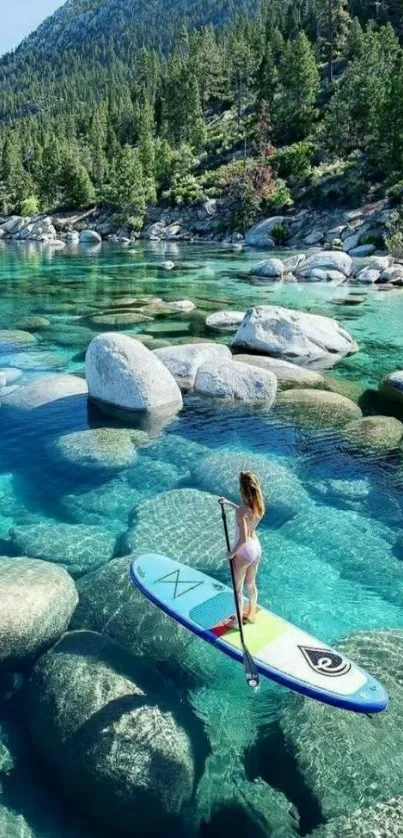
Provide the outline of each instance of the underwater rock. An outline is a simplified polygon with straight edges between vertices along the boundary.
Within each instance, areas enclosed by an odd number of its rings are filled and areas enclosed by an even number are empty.
[[[285,390],[295,388],[321,388],[326,389],[325,379],[321,374],[314,371],[280,359],[267,356],[240,354],[234,356],[233,361],[251,365],[270,371],[276,376],[279,389]]]
[[[173,345],[160,349],[156,349],[154,353],[167,368],[174,377],[181,389],[186,390],[193,389],[199,367],[203,364],[207,362],[215,363],[219,369],[222,363],[227,360],[231,360],[231,353],[228,347],[223,344],[185,344],[178,346]]]
[[[278,462],[256,454],[236,453],[221,450],[203,457],[196,466],[193,473],[198,484],[207,491],[219,496],[223,495],[235,502],[239,502],[239,475],[241,471],[246,470],[255,472],[261,481],[264,494],[267,500],[267,519],[269,523],[274,522],[278,515],[280,519],[291,517],[311,503],[309,496],[302,486],[298,477]]]
[[[332,479],[331,478],[321,480],[315,479],[309,482],[309,489],[312,494],[316,495],[326,502],[339,505],[345,508],[356,509],[361,509],[362,505],[367,501],[371,494],[371,486],[368,478],[356,479]]]
[[[318,801],[325,820],[345,815],[360,807],[366,807],[400,794],[403,787],[403,762],[401,758],[403,743],[402,709],[403,705],[403,630],[386,629],[352,634],[348,639],[338,644],[339,648],[354,661],[380,679],[388,691],[391,699],[390,709],[369,719],[364,715],[341,712],[315,701],[297,699],[283,712],[281,723],[288,747],[311,792]]]
[[[167,410],[178,411],[183,405],[181,393],[175,380],[159,358],[134,338],[114,333],[105,333],[94,338],[87,351],[86,360],[86,374],[90,396],[98,401],[121,409],[150,411]]]
[[[0,367],[0,374],[3,384],[8,385],[12,385],[19,381],[23,376],[23,372],[19,369],[14,368],[10,367]]]
[[[180,470],[170,463],[154,461],[148,457],[144,457],[140,455],[136,460],[134,467],[108,482],[84,492],[65,495],[60,502],[73,522],[107,526],[111,524],[121,531],[128,527],[129,519],[135,507],[144,499],[157,493],[175,488],[182,478],[190,476],[190,471],[184,469]]]
[[[403,370],[397,370],[385,376],[382,380],[380,385],[380,389],[382,393],[403,404]]]
[[[174,675],[177,666],[193,638],[189,632],[150,603],[134,586],[129,576],[129,566],[134,556],[115,559],[78,581],[79,604],[76,610],[71,624],[73,629],[85,629],[105,634],[132,653],[136,657],[142,657],[159,667],[163,664],[166,671]]]
[[[152,320],[152,317],[146,315],[138,312],[118,312],[107,314],[95,315],[88,318],[88,323],[92,326],[98,328],[123,328],[134,325],[147,322]]]
[[[104,528],[77,524],[67,524],[47,519],[36,523],[19,526],[12,528],[11,535],[15,549],[21,555],[39,559],[61,565],[75,578],[99,567],[113,557],[115,547],[115,538],[113,534]]]
[[[206,319],[206,327],[226,332],[235,332],[242,322],[245,316],[246,312],[242,311],[224,310],[208,315]]]
[[[403,795],[384,802],[361,808],[353,812],[330,821],[314,830],[307,838],[400,838],[403,834]]]
[[[148,437],[146,433],[140,430],[109,427],[90,428],[56,437],[47,442],[46,449],[55,464],[61,468],[69,467],[82,469],[92,473],[117,471],[129,468],[136,462],[138,447],[147,443]]]
[[[153,552],[167,555],[175,559],[207,572],[218,570],[224,564],[225,552],[225,544],[217,500],[216,496],[196,489],[182,488],[159,494],[140,503],[135,512],[134,524],[127,534],[126,547],[128,554],[134,551]]]
[[[16,329],[27,331],[33,331],[45,329],[50,326],[50,322],[47,318],[39,316],[32,315],[21,318],[16,324]]]
[[[342,427],[353,420],[362,419],[362,413],[359,407],[349,399],[336,393],[314,389],[295,389],[280,393],[277,402],[279,410],[283,416],[291,417],[296,424],[307,428]]]
[[[193,311],[196,307],[194,303],[190,300],[186,299],[176,300],[168,303],[169,308],[173,311],[178,312],[183,312],[187,313]]]
[[[0,623],[0,668],[14,668],[25,664],[35,658],[56,641],[66,631],[78,599],[76,588],[72,579],[62,567],[49,563],[23,557],[19,558],[0,557],[0,611],[2,615]]]
[[[249,309],[233,340],[233,347],[269,354],[293,362],[298,359],[305,363],[322,363],[331,366],[343,356],[356,352],[358,348],[351,336],[333,319],[319,315],[296,311],[278,306],[257,306]]]
[[[65,635],[55,648],[41,657],[35,666],[23,694],[25,717],[33,740],[47,768],[57,780],[66,796],[104,828],[109,827],[117,835],[133,835],[133,823],[137,834],[144,836],[178,834],[182,808],[192,795],[195,775],[195,763],[192,745],[179,712],[179,703],[160,676],[106,637],[92,632],[80,631]]]
[[[13,329],[15,330],[0,330],[0,350],[4,351],[4,347],[15,346],[33,344],[37,342],[35,336],[24,330]]]
[[[68,360],[66,356],[56,351],[45,350],[41,351],[18,352],[6,356],[7,362],[13,367],[19,368],[24,371],[58,370],[62,370],[66,365]]]
[[[188,477],[190,472],[203,457],[210,453],[210,450],[206,447],[176,434],[164,434],[155,439],[151,439],[149,443],[142,451],[142,455],[152,458],[153,460],[174,463],[176,468],[180,471],[183,477]]]
[[[385,416],[368,416],[361,419],[348,423],[343,429],[343,435],[348,441],[357,446],[366,449],[382,452],[396,449],[399,445],[403,437],[403,423],[393,417]]]
[[[77,376],[62,373],[39,379],[23,385],[10,395],[3,399],[3,405],[21,411],[31,411],[35,409],[47,406],[55,401],[71,400],[75,397],[81,397],[80,402],[84,399],[86,404],[87,389],[87,385],[85,381]]]
[[[209,397],[252,404],[263,404],[268,408],[272,406],[275,400],[277,391],[277,380],[275,375],[270,371],[246,364],[235,363],[231,360],[227,361],[222,361],[218,364],[213,359],[202,364],[198,369],[195,384],[195,391]]]

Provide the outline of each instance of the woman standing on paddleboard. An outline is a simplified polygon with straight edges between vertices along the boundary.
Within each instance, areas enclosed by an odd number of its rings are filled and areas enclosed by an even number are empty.
[[[256,528],[262,519],[265,512],[264,500],[260,484],[256,475],[251,472],[243,471],[240,475],[240,492],[242,505],[237,505],[224,498],[220,498],[219,502],[223,505],[228,505],[236,510],[235,541],[228,557],[233,563],[236,587],[236,594],[238,599],[240,614],[243,614],[243,590],[246,582],[248,590],[249,607],[245,618],[251,623],[255,622],[257,599],[256,575],[262,555],[262,548],[256,532]]]

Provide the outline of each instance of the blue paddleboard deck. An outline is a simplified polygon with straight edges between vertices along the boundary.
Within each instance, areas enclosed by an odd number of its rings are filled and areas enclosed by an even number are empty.
[[[306,696],[343,709],[364,713],[377,713],[388,707],[388,696],[382,685],[340,653],[263,607],[259,607],[255,623],[244,625],[245,643],[262,675]],[[130,567],[131,579],[138,589],[155,605],[186,628],[237,661],[242,662],[243,656],[239,632],[231,623],[235,608],[233,590],[209,576],[184,564],[159,554],[146,554],[133,560]]]

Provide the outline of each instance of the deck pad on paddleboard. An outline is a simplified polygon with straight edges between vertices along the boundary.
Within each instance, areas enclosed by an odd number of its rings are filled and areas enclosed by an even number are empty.
[[[282,618],[259,606],[255,624],[245,623],[244,630],[245,642],[261,674],[298,692],[326,703],[357,712],[373,713],[386,709],[389,697],[381,684],[338,652]],[[233,626],[231,619],[234,615],[234,596],[231,588],[189,566],[157,554],[147,554],[132,560],[130,574],[133,582],[149,600],[175,620],[234,659],[242,661],[243,657],[239,631]]]

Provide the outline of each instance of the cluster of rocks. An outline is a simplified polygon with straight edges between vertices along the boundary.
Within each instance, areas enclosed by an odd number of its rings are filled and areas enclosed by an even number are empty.
[[[250,275],[271,280],[279,280],[305,282],[328,282],[336,285],[345,284],[403,286],[403,265],[393,263],[392,257],[383,255],[364,256],[352,258],[350,254],[335,250],[327,250],[308,256],[302,253],[287,259],[274,258],[266,259],[251,268]]]
[[[57,224],[56,219],[49,216],[38,216],[32,217],[12,216],[0,224],[0,239],[9,239],[19,242],[34,242],[46,244],[54,249],[62,249],[68,244],[98,245],[102,240],[101,235],[93,229],[77,230],[66,224],[66,230],[63,225]]]

